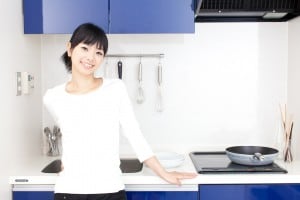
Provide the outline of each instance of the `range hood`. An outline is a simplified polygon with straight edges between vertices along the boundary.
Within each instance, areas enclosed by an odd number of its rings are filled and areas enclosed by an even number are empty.
[[[280,22],[287,21],[291,19],[300,15],[300,0],[196,0],[195,22]]]

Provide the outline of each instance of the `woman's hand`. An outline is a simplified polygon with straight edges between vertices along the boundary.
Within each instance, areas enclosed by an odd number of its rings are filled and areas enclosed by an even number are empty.
[[[166,171],[162,166],[158,160],[155,156],[152,157],[144,161],[145,164],[150,168],[159,176],[163,179],[171,184],[181,185],[181,180],[186,179],[191,179],[196,177],[197,175],[196,173],[180,172],[175,171],[171,172]]]
[[[163,179],[172,184],[181,185],[181,180],[186,179],[191,179],[196,177],[198,175],[194,173],[183,172],[179,172],[175,171],[171,172],[164,171],[166,172],[162,175],[161,176]]]

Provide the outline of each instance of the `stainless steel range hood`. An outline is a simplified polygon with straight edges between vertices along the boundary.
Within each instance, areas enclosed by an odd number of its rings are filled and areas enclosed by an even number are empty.
[[[196,0],[195,22],[278,22],[287,21],[291,19],[300,15],[300,0]]]

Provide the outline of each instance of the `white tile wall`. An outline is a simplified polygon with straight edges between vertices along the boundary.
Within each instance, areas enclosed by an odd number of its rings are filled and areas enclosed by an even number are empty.
[[[166,146],[180,149],[196,147],[203,148],[225,147],[229,145],[247,144],[274,146],[280,125],[279,103],[286,103],[287,97],[288,37],[288,28],[287,23],[214,23],[212,24],[196,24],[196,34],[150,35],[109,35],[109,53],[164,53],[163,66],[163,93],[165,108],[163,113],[156,112],[155,107],[157,99],[157,83],[156,85],[158,59],[152,58],[143,59],[144,86],[146,98],[146,102],[142,105],[136,104],[137,86],[137,73],[139,58],[131,58],[121,59],[124,64],[124,80],[128,89],[138,121],[145,136],[154,149],[161,149]],[[59,58],[63,51],[70,35],[45,35],[42,40],[43,92],[47,88],[66,80],[66,74]],[[109,58],[107,65],[111,68],[116,68],[118,58]],[[126,153],[130,150],[125,139],[122,139],[122,151]],[[43,123],[47,125],[53,123],[46,112]]]
[[[1,26],[0,30],[1,34],[0,41],[1,45],[0,50],[0,90],[1,94],[0,107],[0,161],[1,165],[0,176],[0,199],[11,199],[11,188],[8,182],[8,176],[16,173],[16,167],[29,162],[41,156],[41,148],[40,143],[42,122],[41,85],[41,55],[40,50],[41,44],[39,35],[23,35],[22,8],[22,1],[7,1],[1,3],[0,10],[1,16],[0,20]],[[27,96],[16,96],[16,80],[15,75],[17,71],[26,71],[33,75],[35,79],[35,87],[31,94]]]
[[[288,33],[289,40],[288,47],[289,45],[288,53],[289,57],[288,80],[288,110],[293,116],[295,124],[294,126],[292,140],[293,141],[292,146],[293,151],[296,159],[300,158],[299,150],[300,142],[300,130],[299,126],[300,122],[300,97],[299,93],[300,79],[300,41],[299,37],[300,31],[300,18],[297,18],[289,22],[289,26]]]

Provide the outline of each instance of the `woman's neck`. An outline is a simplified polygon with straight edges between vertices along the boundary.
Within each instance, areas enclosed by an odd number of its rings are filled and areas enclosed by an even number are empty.
[[[67,83],[66,90],[67,92],[77,94],[82,94],[87,93],[96,89],[101,86],[103,81],[102,78],[95,78],[94,76],[84,77],[80,77],[74,76],[72,73],[72,77],[71,80]]]

